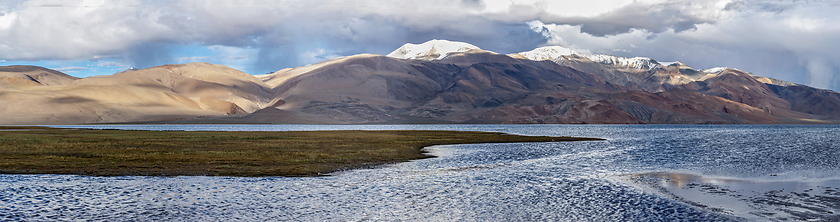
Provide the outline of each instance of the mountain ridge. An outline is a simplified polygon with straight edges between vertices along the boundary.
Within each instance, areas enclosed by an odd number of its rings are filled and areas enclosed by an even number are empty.
[[[77,78],[42,67],[16,66],[0,67],[0,100],[6,105],[0,108],[0,124],[59,124],[145,122],[195,123],[357,124],[446,123],[527,123],[672,124],[744,124],[837,123],[840,118],[840,93],[759,76],[732,68],[695,69],[681,62],[661,63],[646,57],[627,58],[608,55],[587,54],[559,46],[541,47],[530,51],[505,55],[483,50],[470,44],[443,40],[432,40],[421,44],[407,44],[387,55],[364,54],[342,57],[303,67],[289,68],[262,75],[250,75],[226,66],[203,63],[166,65],[96,77]]]

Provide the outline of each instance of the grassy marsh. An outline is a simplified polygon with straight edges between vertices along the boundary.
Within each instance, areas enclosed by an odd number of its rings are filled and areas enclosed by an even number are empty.
[[[284,132],[200,132],[63,129],[38,127],[0,127],[0,173],[11,174],[71,174],[103,176],[138,175],[161,176],[198,175],[221,176],[316,176],[340,170],[385,164],[430,157],[422,153],[421,148],[430,145],[488,143],[570,141],[599,140],[592,138],[552,137],[534,137],[482,132],[426,131],[306,131]]]

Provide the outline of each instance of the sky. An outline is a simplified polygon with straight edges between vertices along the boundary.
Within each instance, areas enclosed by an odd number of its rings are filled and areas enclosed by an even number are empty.
[[[433,39],[467,42],[483,49],[505,54],[527,51],[543,46],[561,46],[584,52],[630,57],[649,57],[659,61],[680,61],[695,68],[730,67],[764,76],[836,91],[840,89],[840,1],[771,0],[515,0],[255,0],[1,0],[0,5],[0,65],[36,65],[51,68],[79,77],[110,74],[130,68],[146,68],[165,64],[204,62],[226,65],[253,74],[269,73],[285,68],[307,65],[338,57],[366,53],[385,55],[406,43],[418,44]]]

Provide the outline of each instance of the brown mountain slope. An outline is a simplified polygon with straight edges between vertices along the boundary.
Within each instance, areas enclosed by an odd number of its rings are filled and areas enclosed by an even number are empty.
[[[407,59],[367,54],[339,58],[308,66],[281,70],[270,74],[253,76],[225,66],[202,63],[167,65],[138,70],[130,70],[112,75],[78,79],[54,70],[30,66],[7,66],[0,69],[0,124],[61,124],[125,122],[341,124],[391,123],[546,123],[694,124],[715,123],[743,124],[760,123],[831,123],[840,120],[840,94],[833,92],[756,76],[734,69],[718,68],[699,71],[678,62],[663,65],[649,58],[626,58],[603,55],[571,54],[540,61],[529,60],[522,54],[510,56],[476,49],[462,52],[445,52],[447,56],[418,59]]]
[[[55,70],[35,66],[17,65],[12,66],[0,66],[0,85],[8,86],[35,86],[40,85],[44,86],[67,85],[80,78],[71,76]]]
[[[232,103],[249,113],[265,107],[270,101],[271,94],[267,85],[262,81],[252,75],[225,66],[206,63],[191,63],[187,64],[158,66],[146,69],[120,73],[111,76],[86,78],[74,82],[73,86],[103,86],[107,85],[118,86],[132,86],[165,90],[186,97],[199,103],[203,109],[212,109],[220,104]]]
[[[360,55],[343,58],[338,62],[328,61],[304,72],[289,75],[288,69],[262,78],[270,80],[280,78],[284,79],[274,89],[274,99],[282,104],[275,107],[283,110],[307,113],[348,123],[382,122],[398,119],[392,112],[396,110],[409,107],[414,103],[425,100],[444,89],[446,83],[460,70],[457,66],[419,60],[400,60],[382,56]]]
[[[839,104],[840,100],[829,96],[817,96],[823,94],[818,93],[808,98],[812,101],[805,103],[798,101],[801,105],[794,108],[791,103],[810,95],[806,93],[794,93],[788,90],[786,95],[780,95],[785,90],[770,90],[769,85],[792,86],[796,84],[753,75],[736,69],[722,68],[717,68],[706,71],[698,71],[680,62],[675,62],[665,66],[661,65],[650,69],[646,66],[641,69],[637,67],[629,67],[607,62],[597,62],[590,60],[585,56],[569,55],[554,59],[556,63],[598,76],[606,80],[634,90],[658,93],[678,88],[718,97],[757,108],[776,118],[770,119],[770,123],[777,121],[790,122],[805,119],[833,119],[833,116],[840,116],[840,109],[834,109],[832,104]],[[802,86],[794,91],[801,92],[808,91],[817,92],[809,87]],[[718,120],[725,122],[729,120]],[[627,58],[620,59],[631,60]]]
[[[798,85],[779,85],[767,84],[768,88],[790,103],[793,111],[815,115],[823,119],[832,120],[840,120],[840,93],[827,90],[818,89],[810,87]]]
[[[604,80],[597,76],[548,61],[534,61],[485,52],[454,53],[442,60],[407,60],[367,55],[342,58],[300,69],[284,70],[274,74],[261,76],[268,81],[276,80],[275,97],[283,105],[267,108],[245,118],[272,123],[297,123],[293,117],[300,116],[312,122],[369,123],[771,123],[779,120],[759,109],[718,97],[686,90],[665,92],[658,94],[630,89]]]
[[[690,83],[702,77],[704,73],[695,70],[679,62],[676,62],[668,66],[664,66],[651,59],[643,58],[633,58],[640,63],[651,63],[649,64],[624,64],[620,63],[614,64],[609,60],[599,62],[591,60],[584,56],[573,54],[574,55],[563,56],[553,60],[558,64],[598,76],[607,81],[636,90],[652,92],[661,92],[681,86],[681,85]],[[603,56],[609,58],[611,56]]]
[[[125,86],[71,86],[67,87],[44,89],[31,89],[0,92],[0,100],[5,105],[0,108],[0,123],[7,124],[68,124],[114,122],[145,121],[184,118],[195,118],[199,116],[207,116],[224,115],[226,111],[208,110],[202,109],[198,103],[177,94],[147,87]],[[228,107],[228,112],[236,108]]]
[[[587,111],[595,105],[588,103],[586,97],[579,94],[581,90],[616,90],[615,86],[595,76],[558,65],[548,61],[535,61],[516,59],[503,55],[487,53],[466,53],[448,57],[440,62],[455,62],[462,69],[450,82],[449,87],[425,103],[419,104],[402,114],[412,118],[420,117],[452,122],[503,123],[584,122],[586,118],[593,122],[607,122],[612,121],[638,123],[627,115],[605,115],[616,110],[603,110]],[[552,108],[568,105],[573,101],[577,102],[577,107],[585,107],[567,114],[575,117],[559,118],[564,116],[557,113],[562,111],[552,110]]]
[[[786,117],[805,118],[808,116],[797,113],[791,111],[791,104],[778,96],[778,95],[769,89],[767,85],[757,80],[751,75],[742,71],[734,69],[725,69],[718,73],[708,74],[694,84],[683,85],[682,88],[693,90],[708,95],[713,95],[736,102],[741,103],[763,110],[769,114],[781,117]]]
[[[7,87],[0,87],[0,101],[5,105],[0,108],[0,124],[61,124],[150,121],[244,114],[248,113],[243,107],[254,111],[264,107],[270,99],[270,92],[265,84],[255,77],[227,67],[203,63],[190,64],[162,66],[101,77],[91,77],[75,80],[71,83],[63,85],[38,85]]]
[[[488,118],[483,114],[491,111],[510,114],[507,107],[502,108],[501,104],[510,103],[515,104],[525,95],[552,91],[581,89],[586,87],[599,88],[611,88],[610,84],[594,76],[563,67],[551,62],[539,62],[515,59],[502,55],[480,51],[451,55],[441,61],[407,60],[378,56],[355,56],[326,62],[290,77],[291,69],[261,77],[270,80],[280,78],[285,80],[275,88],[277,98],[285,103],[276,107],[287,112],[299,112],[348,123],[393,122],[507,122],[503,119]],[[286,118],[278,118],[275,122],[286,122]],[[267,120],[264,114],[261,119]]]

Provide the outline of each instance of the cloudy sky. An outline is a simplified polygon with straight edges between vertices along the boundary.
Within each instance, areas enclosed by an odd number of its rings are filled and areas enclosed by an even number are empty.
[[[502,53],[528,51],[539,46],[558,45],[586,52],[632,57],[641,56],[661,61],[680,61],[699,69],[721,66],[736,68],[756,74],[840,91],[840,5],[839,1],[706,0],[630,0],[570,1],[548,0],[421,0],[409,1],[387,0],[252,0],[234,1],[192,0],[1,0],[0,5],[0,65],[29,64],[54,68],[76,76],[111,74],[130,67],[142,68],[171,63],[207,62],[226,65],[254,74],[268,73],[284,68],[312,64],[331,58],[362,53],[387,54],[405,43],[421,43],[435,38],[467,42],[487,50]]]

